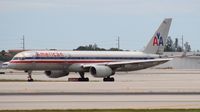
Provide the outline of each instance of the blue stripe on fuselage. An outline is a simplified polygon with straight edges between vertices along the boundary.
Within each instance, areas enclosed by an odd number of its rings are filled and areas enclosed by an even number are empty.
[[[85,59],[100,60],[109,60],[107,59],[112,60],[142,60],[153,59],[155,58],[149,57],[24,57],[21,59],[25,60],[23,59],[60,59],[58,60],[63,59],[75,59],[79,60],[82,59],[80,60]]]

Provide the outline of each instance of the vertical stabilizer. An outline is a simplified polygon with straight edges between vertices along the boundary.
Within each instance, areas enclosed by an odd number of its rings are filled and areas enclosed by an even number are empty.
[[[168,34],[170,27],[172,19],[173,18],[166,18],[161,24],[157,30],[154,34],[150,41],[144,50],[145,53],[158,54],[162,54],[164,51],[164,46],[166,45]]]

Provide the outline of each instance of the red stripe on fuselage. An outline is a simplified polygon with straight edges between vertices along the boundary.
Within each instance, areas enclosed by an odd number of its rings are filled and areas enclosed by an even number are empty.
[[[10,63],[19,63],[17,64],[24,63],[67,63],[71,64],[78,63],[99,63],[110,62],[114,62],[110,60],[81,60],[73,61],[75,60],[71,61],[64,61],[60,60],[62,61],[55,60],[57,61],[50,60],[46,61],[48,60],[42,61],[40,61],[36,60],[38,61],[30,60],[31,61],[23,60],[25,61],[19,60],[21,61],[10,61]]]

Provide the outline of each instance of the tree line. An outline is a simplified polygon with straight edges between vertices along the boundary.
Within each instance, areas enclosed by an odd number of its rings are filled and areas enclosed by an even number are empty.
[[[98,45],[97,44],[91,45],[93,44],[88,44],[90,45],[80,46],[77,48],[73,50],[78,51],[124,51],[122,49],[114,48],[107,49],[98,47]]]
[[[164,50],[166,52],[184,52],[182,51],[190,52],[191,51],[191,47],[189,43],[189,42],[182,43],[184,44],[182,45],[179,44],[179,39],[177,38],[176,37],[174,42],[171,37],[168,37]]]

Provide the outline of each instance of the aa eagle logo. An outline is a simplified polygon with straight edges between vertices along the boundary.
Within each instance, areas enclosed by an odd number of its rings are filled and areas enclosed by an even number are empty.
[[[161,33],[157,33],[155,37],[153,39],[153,46],[163,46],[164,45],[163,41],[163,37],[159,34]]]

